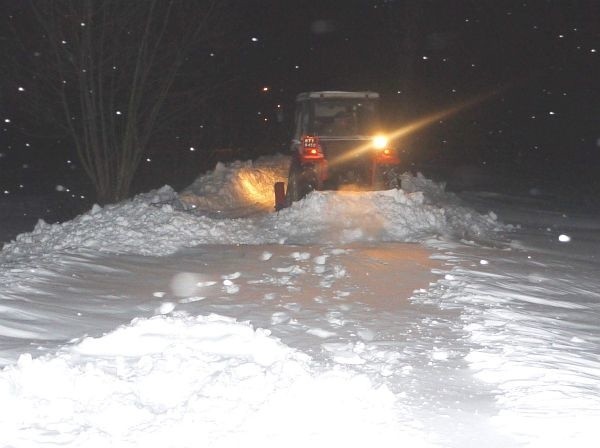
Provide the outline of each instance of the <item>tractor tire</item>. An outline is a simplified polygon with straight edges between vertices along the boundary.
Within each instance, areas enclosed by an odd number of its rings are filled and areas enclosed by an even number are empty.
[[[291,205],[291,203],[302,199],[311,192],[318,188],[318,179],[313,166],[303,166],[298,163],[292,163],[288,177],[288,183],[286,195],[286,199],[287,205]]]

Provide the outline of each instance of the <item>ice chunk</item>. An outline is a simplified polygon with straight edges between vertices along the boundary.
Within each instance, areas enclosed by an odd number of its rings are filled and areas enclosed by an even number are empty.
[[[316,328],[310,328],[306,331],[307,333],[324,339],[336,336],[336,333],[334,332],[319,328],[314,327]]]
[[[165,302],[160,305],[161,306],[155,310],[156,314],[160,314],[162,315],[171,313],[175,308],[175,304],[172,302]]]
[[[271,259],[273,254],[272,253],[267,251],[263,251],[260,257],[260,260],[263,261],[267,261]]]

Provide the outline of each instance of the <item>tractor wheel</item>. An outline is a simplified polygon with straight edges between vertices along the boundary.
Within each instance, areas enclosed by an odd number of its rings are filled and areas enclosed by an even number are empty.
[[[302,167],[300,164],[292,163],[288,177],[288,185],[286,195],[286,201],[289,205],[304,198],[309,193],[318,188],[318,183],[316,174],[312,166]]]

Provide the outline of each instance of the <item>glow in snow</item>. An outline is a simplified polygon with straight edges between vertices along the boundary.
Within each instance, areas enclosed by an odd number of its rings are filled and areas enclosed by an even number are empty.
[[[315,192],[286,210],[273,213],[273,182],[285,179],[289,159],[280,156],[223,165],[203,175],[179,195],[168,186],[107,207],[97,207],[71,221],[52,225],[40,221],[33,232],[20,235],[0,252],[0,419],[0,446],[21,447],[65,446],[105,447],[370,446],[453,447],[485,446],[593,447],[600,439],[600,349],[598,275],[599,229],[596,217],[563,217],[539,208],[525,213],[518,200],[484,192],[457,197],[423,176],[402,175],[402,190],[359,192]],[[568,229],[570,245],[549,237],[546,228],[553,232]],[[501,224],[497,216],[518,226]]]

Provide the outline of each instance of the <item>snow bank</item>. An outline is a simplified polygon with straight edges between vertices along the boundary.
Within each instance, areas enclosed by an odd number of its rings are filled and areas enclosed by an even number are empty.
[[[503,227],[493,214],[481,215],[461,205],[453,195],[444,193],[438,197],[429,196],[426,191],[416,190],[410,193],[402,189],[398,190],[358,192],[352,191],[341,191],[313,192],[305,199],[280,212],[278,217],[272,217],[272,227],[278,229],[281,237],[295,243],[310,242],[346,243],[360,241],[370,241],[421,242],[433,236],[440,236],[453,239],[485,239]],[[431,183],[420,175],[416,180]]]
[[[289,158],[282,155],[268,157],[262,157],[254,161],[238,161],[228,164],[218,163],[214,171],[206,173],[198,178],[180,194],[180,198],[186,209],[193,209],[198,212],[217,215],[237,217],[258,212],[267,212],[272,211],[274,205],[273,190],[275,181],[287,181]]]
[[[274,203],[272,188],[275,181],[281,180],[288,159],[279,156],[252,162],[218,165],[215,171],[202,176],[179,197],[169,186],[105,208],[95,206],[87,213],[65,223],[50,225],[40,221],[33,232],[22,234],[5,246],[0,256],[0,261],[29,256],[90,248],[101,251],[150,255],[163,255],[172,253],[183,247],[205,244],[324,243],[359,241],[421,241],[432,236],[455,238],[483,239],[502,228],[493,213],[481,215],[461,205],[456,197],[443,191],[443,187],[421,177],[404,176],[403,183],[407,189],[370,192],[314,192],[305,199],[278,213],[267,213]],[[183,204],[190,210],[186,212],[177,209]]]
[[[17,364],[0,371],[0,440],[2,446],[35,447],[48,443],[66,446],[105,447],[117,441],[120,447],[194,447],[199,445],[214,447],[252,446],[339,446],[356,447],[374,443],[380,446],[397,446],[401,441],[415,446],[427,446],[422,436],[397,420],[394,395],[384,387],[374,388],[367,376],[342,370],[314,372],[309,357],[288,347],[265,331],[220,315],[192,317],[181,314],[172,317],[158,316],[148,319],[139,319],[101,338],[87,338],[55,355],[35,359],[23,354]]]
[[[507,248],[500,255],[496,250],[474,247],[470,249],[459,247],[460,255],[453,253],[455,244],[436,242],[437,248],[446,250],[446,255],[438,257],[455,266],[423,296],[417,296],[416,301],[433,302],[445,309],[456,309],[461,312],[471,349],[465,357],[475,378],[493,386],[497,392],[496,398],[501,410],[492,420],[505,432],[513,434],[523,441],[523,446],[560,447],[570,444],[580,447],[596,447],[600,436],[600,364],[597,316],[600,309],[596,265],[574,258],[566,266],[564,254],[541,253]]]

